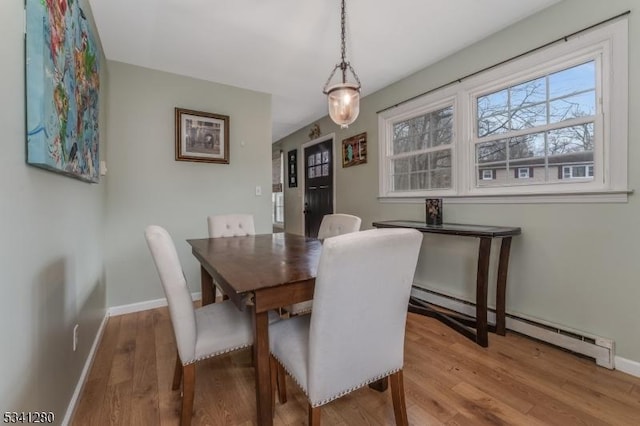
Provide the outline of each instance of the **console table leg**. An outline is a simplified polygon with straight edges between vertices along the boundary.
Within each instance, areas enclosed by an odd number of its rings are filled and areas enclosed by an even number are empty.
[[[499,261],[498,268],[496,299],[496,333],[503,336],[506,334],[506,286],[510,249],[512,237],[505,237],[502,238]]]
[[[476,298],[476,342],[483,347],[488,347],[488,333],[487,312],[488,308],[487,303],[488,273],[492,238],[480,238],[479,249],[477,275]]]

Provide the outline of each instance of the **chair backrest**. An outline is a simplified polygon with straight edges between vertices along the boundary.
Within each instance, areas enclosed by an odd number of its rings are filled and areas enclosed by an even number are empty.
[[[360,230],[361,222],[361,218],[353,215],[345,214],[330,214],[324,216],[318,232],[318,239],[323,239],[332,237],[353,232],[357,232]]]
[[[145,237],[157,269],[166,296],[179,354],[183,363],[195,358],[196,333],[196,326],[195,311],[192,300],[175,246],[171,237],[165,229],[159,226],[151,225],[145,229]]]
[[[208,223],[209,237],[211,238],[240,236],[255,235],[255,228],[253,215],[249,214],[230,214],[226,215],[219,215],[209,216],[207,219]]]
[[[402,369],[403,363],[405,328],[409,297],[423,236],[419,231],[411,229],[374,229],[334,237],[324,241],[318,268],[310,323],[308,378],[308,395],[312,406],[320,405],[352,389]]]

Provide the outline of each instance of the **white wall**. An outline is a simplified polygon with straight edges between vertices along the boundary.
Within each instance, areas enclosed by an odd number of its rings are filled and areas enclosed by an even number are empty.
[[[483,204],[444,204],[444,219],[450,222],[522,226],[523,234],[513,240],[507,294],[507,312],[614,339],[618,356],[640,362],[639,316],[637,306],[640,299],[640,261],[640,202],[637,195],[631,195],[627,204]],[[368,135],[368,163],[344,169],[337,167],[337,211],[362,216],[364,230],[375,220],[404,219],[424,220],[424,204],[389,204],[378,201],[378,154],[377,111],[476,71],[628,10],[633,11],[629,17],[629,188],[640,189],[640,121],[636,119],[640,112],[640,3],[632,0],[566,0],[467,48],[415,74],[363,99],[359,118],[348,130],[341,130],[325,117],[318,122],[324,135],[335,131],[337,145],[343,139],[365,131]],[[426,235],[415,281],[430,289],[464,299],[473,300],[477,245],[473,239]],[[302,233],[301,205],[302,188],[285,188],[285,219],[287,231]],[[308,126],[275,144],[285,152],[307,141]],[[299,171],[303,161],[299,151]],[[491,301],[495,299],[494,292],[490,292]]]
[[[165,227],[174,239],[190,286],[193,291],[200,291],[200,269],[185,239],[208,237],[206,217],[213,214],[234,213],[250,213],[254,215],[258,234],[271,232],[271,158],[270,150],[271,124],[270,95],[236,88],[115,62],[109,62],[110,80],[109,100],[110,104],[108,128],[111,142],[108,149],[108,191],[106,242],[107,300],[110,307],[164,297],[157,274],[144,239],[144,230],[147,225],[156,224]],[[230,115],[230,165],[174,161],[174,107]],[[255,188],[262,186],[262,197],[255,196]]]
[[[0,411],[54,411],[57,425],[61,422],[105,310],[105,286],[103,262],[103,239],[105,183],[91,184],[29,166],[25,162],[25,122],[23,0],[0,1],[0,54],[3,58],[0,62],[0,128],[2,132],[2,154],[0,158],[0,338],[2,348],[0,354]],[[101,148],[105,147],[105,127],[106,96],[101,97]],[[72,352],[72,330],[75,323],[79,324],[79,349]],[[102,95],[108,84],[103,56],[101,75]],[[91,17],[89,6],[82,8]]]

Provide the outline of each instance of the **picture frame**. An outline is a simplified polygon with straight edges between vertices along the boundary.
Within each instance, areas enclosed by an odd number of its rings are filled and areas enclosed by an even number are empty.
[[[364,132],[343,140],[342,143],[342,166],[343,168],[361,164],[367,163],[367,133]]]
[[[433,226],[437,226],[442,225],[443,221],[443,198],[426,198],[425,201],[426,225]]]
[[[292,150],[288,151],[287,155],[288,185],[289,188],[295,188],[298,186],[297,179],[297,148]]]
[[[212,113],[175,107],[175,161],[203,162],[225,164],[229,164],[229,116]]]

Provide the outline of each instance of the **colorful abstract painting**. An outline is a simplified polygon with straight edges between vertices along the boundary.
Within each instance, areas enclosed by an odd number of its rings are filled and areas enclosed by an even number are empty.
[[[99,178],[99,69],[100,54],[92,34],[90,25],[76,0],[26,0],[27,24],[26,37],[27,164],[62,173],[89,182],[98,182]]]

